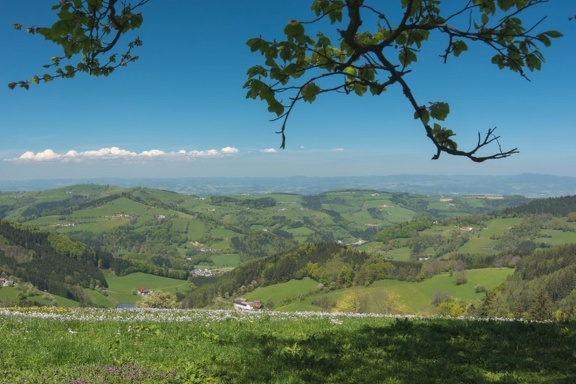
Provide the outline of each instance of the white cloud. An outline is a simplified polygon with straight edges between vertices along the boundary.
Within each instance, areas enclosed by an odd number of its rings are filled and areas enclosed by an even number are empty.
[[[29,151],[21,155],[19,159],[26,161],[27,160],[44,161],[48,161],[58,159],[60,156],[51,149],[46,149],[45,151],[39,152],[35,154],[33,152]]]
[[[334,148],[333,151],[338,152],[343,152],[344,150],[344,148]]]
[[[238,153],[240,151],[236,148],[230,147],[225,147],[221,149],[221,152],[224,153],[230,154],[234,153]]]
[[[153,157],[165,155],[165,152],[160,150],[154,149],[152,150],[140,152],[142,153],[139,155],[146,157]]]
[[[182,159],[200,157],[220,157],[239,153],[239,149],[232,147],[225,147],[220,150],[215,149],[187,151],[181,150],[174,152],[167,152],[157,149],[146,150],[139,153],[115,147],[84,151],[70,150],[62,154],[54,152],[51,148],[43,151],[35,153],[31,151],[27,151],[17,158],[5,159],[5,161],[20,162],[35,162],[64,161],[103,160],[113,159],[130,160],[149,160],[153,158],[165,158]]]
[[[187,156],[196,157],[200,157],[217,156],[219,153],[219,151],[215,149],[212,149],[208,150],[200,150],[202,151],[194,150],[186,153]]]
[[[268,149],[264,149],[260,150],[260,152],[265,153],[275,153],[278,151],[274,148],[266,148]]]
[[[115,147],[109,148],[104,148],[97,150],[93,150],[89,151],[79,152],[80,156],[88,158],[113,158],[132,157],[137,156],[137,153]]]

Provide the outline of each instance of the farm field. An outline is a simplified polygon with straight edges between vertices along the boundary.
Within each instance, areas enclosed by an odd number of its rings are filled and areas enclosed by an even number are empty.
[[[88,289],[84,290],[90,297],[97,306],[113,308],[120,304],[135,304],[142,298],[135,293],[141,288],[146,288],[152,291],[157,290],[170,293],[184,292],[188,290],[190,285],[187,281],[152,275],[139,272],[120,277],[109,271],[105,271],[105,276],[109,286],[101,292]]]
[[[33,289],[34,290],[27,290],[23,301],[33,302],[33,305],[68,307],[78,307],[79,303],[73,300],[62,297],[57,295],[53,295]],[[9,303],[14,303],[18,302],[23,293],[21,289],[14,287],[2,287],[0,290],[0,302]]]
[[[411,282],[395,280],[385,280],[377,281],[366,287],[362,286],[325,292],[318,289],[318,283],[308,278],[288,282],[267,287],[259,287],[244,296],[250,300],[258,300],[265,304],[270,302],[274,304],[274,309],[280,311],[319,311],[325,309],[313,304],[323,296],[329,298],[330,302],[335,303],[350,291],[355,292],[358,296],[377,297],[383,292],[393,292],[398,295],[399,303],[405,307],[405,314],[421,314],[432,313],[433,309],[432,301],[436,292],[441,291],[456,299],[460,299],[466,302],[479,302],[485,293],[476,292],[476,286],[481,286],[488,290],[492,289],[503,282],[514,271],[510,268],[492,268],[484,269],[467,270],[468,283],[458,285],[454,284],[454,278],[447,273],[434,276],[421,282]],[[366,312],[380,312],[376,302],[366,308]]]
[[[50,309],[30,308],[26,310],[0,309],[0,333],[4,335],[0,363],[3,381],[10,383],[158,383],[377,383],[502,383],[570,383],[576,380],[573,346],[576,342],[576,323],[467,320],[370,316],[349,316],[314,313],[255,312],[241,313],[230,311]]]

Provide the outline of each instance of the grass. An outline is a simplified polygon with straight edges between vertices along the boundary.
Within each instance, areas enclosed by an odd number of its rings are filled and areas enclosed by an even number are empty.
[[[422,313],[429,312],[433,309],[432,304],[435,292],[442,291],[455,298],[469,302],[479,301],[483,296],[483,294],[474,292],[476,285],[480,285],[489,290],[502,283],[507,277],[513,273],[513,269],[507,268],[493,268],[489,269],[484,269],[468,270],[467,275],[468,283],[457,286],[454,282],[454,278],[446,274],[437,275],[418,283],[407,282],[395,280],[384,280],[375,282],[372,286],[372,289],[384,289],[394,291],[398,294],[402,303],[406,305],[411,313]]]
[[[237,267],[241,262],[240,255],[236,254],[215,254],[210,256],[210,259],[215,263],[209,267],[211,268],[228,268]]]
[[[551,230],[543,230],[542,233],[547,236],[535,239],[535,242],[538,243],[542,242],[552,246],[560,245],[570,243],[576,243],[576,232],[568,231],[555,230],[549,229]]]
[[[319,311],[323,309],[313,304],[313,302],[321,302],[322,297],[327,297],[332,303],[336,302],[351,289],[360,296],[365,294],[370,297],[378,297],[380,292],[384,291],[397,293],[400,303],[406,307],[407,313],[414,314],[425,314],[432,313],[434,308],[432,302],[437,291],[442,291],[452,297],[468,302],[477,302],[483,297],[484,293],[477,293],[475,287],[479,285],[489,290],[501,284],[514,271],[509,268],[491,268],[467,270],[467,284],[456,285],[453,277],[446,273],[434,276],[421,282],[410,282],[395,280],[385,280],[377,281],[370,285],[330,291],[319,290],[317,282],[308,278],[300,280],[292,280],[288,282],[267,287],[260,287],[244,295],[248,300],[258,300],[265,304],[272,302],[275,309],[281,311]],[[367,312],[378,312],[378,302],[368,304]]]
[[[151,289],[159,289],[163,291],[173,293],[186,290],[189,285],[187,281],[147,274],[139,272],[120,277],[110,272],[106,272],[105,276],[109,286],[108,290],[110,294],[112,291],[129,293],[133,289],[137,289],[141,287],[145,287]]]
[[[79,303],[76,301],[59,296],[47,294],[37,290],[29,290],[27,289],[23,300],[38,303],[38,305],[47,306],[51,306],[55,305],[59,307],[78,307]],[[0,290],[0,302],[9,303],[18,303],[20,296],[23,292],[19,287],[2,287]]]
[[[279,306],[282,303],[293,300],[305,295],[306,293],[315,291],[318,286],[317,282],[309,278],[305,278],[301,280],[292,280],[288,282],[265,287],[258,288],[251,292],[245,295],[248,300],[258,300],[263,303],[272,302]]]
[[[291,314],[275,312],[241,313],[226,311],[144,311],[35,309],[27,310],[0,310],[0,332],[3,336],[0,364],[0,380],[10,383],[215,383],[448,383],[486,384],[491,383],[570,383],[576,381],[576,365],[573,346],[576,342],[576,323],[528,323],[524,322],[371,317],[318,314]]]
[[[159,290],[170,293],[185,292],[190,287],[187,281],[152,275],[139,272],[120,277],[116,276],[113,272],[105,271],[104,273],[109,286],[103,293],[93,290],[85,289],[85,291],[90,297],[93,303],[98,306],[112,308],[121,303],[126,303],[135,304],[140,300],[140,296],[134,293],[141,287],[145,287],[151,290]]]

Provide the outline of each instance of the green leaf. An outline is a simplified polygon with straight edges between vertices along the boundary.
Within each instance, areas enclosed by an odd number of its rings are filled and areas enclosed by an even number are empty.
[[[51,28],[51,33],[54,37],[58,36],[59,37],[65,35],[72,32],[71,29],[71,23],[67,21],[63,20],[59,20],[53,24]]]
[[[551,41],[548,36],[547,37],[545,33],[542,33],[538,35],[537,34],[536,39],[537,39],[547,47],[548,47],[551,45]]]
[[[380,94],[381,92],[379,87],[373,84],[372,83],[369,87],[371,94],[375,96]],[[385,91],[385,89],[382,89],[382,91]]]
[[[542,63],[540,59],[536,56],[532,54],[528,55],[527,55],[525,59],[527,67],[528,67],[530,71],[539,70],[541,69],[541,65]]]
[[[543,33],[552,38],[559,38],[563,36],[563,34],[555,30],[549,30],[551,31],[547,31]]]
[[[260,49],[260,42],[263,40],[260,38],[250,38],[246,43],[252,52],[254,52]]]
[[[311,10],[313,10],[316,16],[319,16],[322,11],[323,7],[324,8],[327,1],[325,0],[316,0],[312,3]]]
[[[468,50],[468,46],[467,45],[464,41],[460,40],[458,41],[456,41],[453,45],[453,54],[457,57],[463,52]]]
[[[449,104],[444,102],[433,102],[435,103],[431,103],[431,105],[429,109],[432,117],[433,118],[437,120],[441,120],[441,121],[445,120],[448,115],[450,111]]]
[[[329,9],[327,13],[329,17],[332,24],[342,21],[342,10],[344,7],[344,2],[341,0],[333,0]]]
[[[331,25],[342,20],[342,10],[344,7],[344,2],[341,0],[315,0],[312,4],[311,8],[314,12],[316,16],[324,15],[328,15]]]
[[[397,37],[395,41],[397,45],[402,45],[406,44],[407,40],[407,36],[406,32],[401,32]]]
[[[357,73],[356,69],[355,68],[351,66],[347,66],[344,70],[345,73],[350,76],[355,77]]]
[[[417,57],[413,50],[407,47],[405,47],[400,51],[399,55],[399,59],[402,65],[405,67],[409,65],[413,62],[417,62]]]
[[[515,2],[514,0],[498,0],[498,5],[503,11],[507,11],[508,10],[512,7]]]
[[[414,119],[421,119],[424,124],[428,124],[430,119],[430,114],[428,110],[425,106],[420,106],[418,110],[414,114]]]
[[[303,42],[305,37],[304,32],[304,28],[302,24],[296,20],[290,20],[284,29],[284,33],[285,33],[289,40],[294,40],[298,42]]]
[[[260,80],[256,79],[250,79],[244,84],[244,88],[248,89],[246,96],[247,98],[251,98],[254,99],[260,95],[261,91],[269,87],[265,83]]]
[[[364,95],[364,94],[367,90],[368,89],[367,86],[362,84],[356,83],[354,87],[354,91],[356,95],[360,96]]]
[[[330,45],[331,43],[330,39],[323,34],[322,33],[318,33],[317,35],[318,41],[317,39],[316,46],[319,47],[326,47]]]
[[[143,17],[141,13],[137,13],[139,14],[134,14],[130,19],[130,29],[136,29],[140,27],[142,25],[143,21]]]
[[[317,86],[313,81],[302,88],[302,92],[301,90],[303,100],[307,102],[312,103],[320,92],[321,90],[319,86]]]
[[[499,68],[499,69],[503,69],[505,66],[502,55],[498,54],[497,54],[493,56],[491,60],[492,64],[496,64]]]
[[[295,78],[299,76],[301,73],[300,74],[301,69],[300,65],[296,63],[292,63],[285,67],[283,71],[285,75],[290,76]]]
[[[281,116],[282,115],[285,107],[274,98],[273,97],[266,100],[268,102],[269,108],[268,106],[268,111],[269,111],[276,114],[277,116]]]
[[[8,84],[9,89],[13,90],[13,88],[14,90],[17,84],[16,82],[12,82]]]
[[[260,76],[267,77],[267,73],[266,69],[259,65],[257,65],[248,69],[247,72],[248,77],[251,78],[256,76]]]
[[[489,22],[489,18],[487,14],[485,13],[483,13],[481,17],[482,24],[485,25]]]

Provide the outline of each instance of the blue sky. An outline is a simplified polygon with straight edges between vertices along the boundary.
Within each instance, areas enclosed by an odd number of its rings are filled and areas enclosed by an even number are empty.
[[[7,180],[57,178],[234,176],[352,176],[410,174],[463,174],[508,175],[529,172],[576,177],[576,90],[576,21],[568,22],[568,15],[576,15],[576,7],[566,10],[568,2],[553,0],[538,9],[538,15],[548,15],[541,30],[558,29],[566,36],[544,51],[546,61],[541,71],[530,74],[530,82],[509,71],[500,71],[490,63],[491,52],[473,48],[444,65],[439,57],[443,47],[432,42],[432,49],[424,50],[408,79],[419,102],[449,101],[452,112],[443,125],[455,130],[461,148],[473,147],[478,133],[496,125],[504,149],[518,148],[520,153],[506,159],[477,164],[465,159],[443,155],[440,160],[431,161],[434,150],[398,87],[392,87],[380,96],[328,95],[319,97],[314,104],[298,105],[287,127],[287,149],[280,150],[279,124],[268,121],[273,117],[263,102],[245,98],[246,68],[261,62],[259,54],[252,54],[244,42],[251,37],[282,38],[282,30],[289,19],[311,20],[310,1],[251,0],[241,1],[153,0],[143,8],[144,24],[137,33],[145,44],[135,52],[141,59],[107,78],[94,78],[84,75],[31,87],[30,91],[8,89],[7,83],[41,74],[50,57],[59,54],[58,48],[39,37],[13,30],[15,21],[27,26],[51,25],[50,1],[23,0],[0,2],[0,158],[0,178]]]

